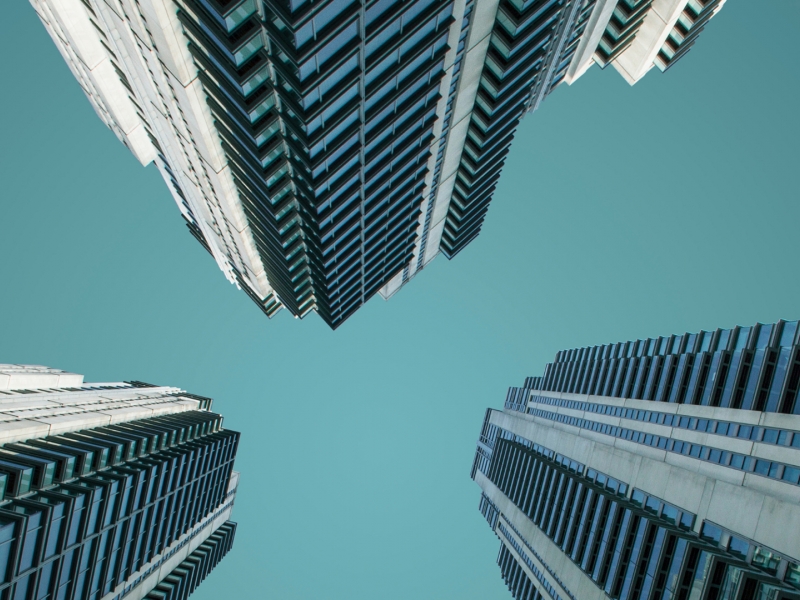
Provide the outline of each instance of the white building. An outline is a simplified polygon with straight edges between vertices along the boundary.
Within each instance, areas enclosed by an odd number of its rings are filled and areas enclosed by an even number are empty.
[[[0,365],[0,574],[0,597],[130,599],[185,598],[232,547],[236,525],[230,521],[239,475],[232,469],[240,434],[222,428],[222,417],[210,411],[212,400],[171,387],[159,387],[139,382],[85,383],[81,375],[35,365]]]
[[[542,377],[529,378],[523,388],[510,388],[504,410],[488,410],[471,474],[482,490],[481,510],[502,543],[498,561],[507,584],[517,599],[592,600],[610,598],[735,600],[800,598],[800,428],[798,338],[797,321],[591,347],[561,352]]]
[[[211,254],[230,282],[242,288],[270,317],[284,306],[299,318],[314,310],[334,329],[377,292],[388,298],[441,252],[451,259],[478,235],[518,122],[562,82],[572,83],[593,64],[611,65],[632,85],[655,66],[664,71],[682,57],[725,0],[361,0],[266,0],[30,0],[98,115],[143,165],[157,164],[191,232]]]

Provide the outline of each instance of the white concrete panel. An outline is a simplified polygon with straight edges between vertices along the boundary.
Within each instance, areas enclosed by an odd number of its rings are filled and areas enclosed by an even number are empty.
[[[440,91],[441,97],[437,103],[436,112],[437,117],[433,126],[433,141],[431,145],[431,154],[428,160],[425,181],[422,191],[423,202],[418,221],[415,244],[409,264],[408,281],[415,275],[423,241],[426,245],[426,255],[430,242],[430,235],[423,236],[425,223],[428,213],[436,203],[436,198],[430,198],[433,182],[433,178],[444,125],[444,118],[455,68],[454,67],[466,4],[466,0],[455,0],[452,11],[454,21],[448,33],[448,43],[449,49],[445,55],[444,62],[445,73],[440,83]],[[394,289],[395,284],[390,281],[380,291],[384,299],[388,299],[401,288]],[[437,238],[434,245],[438,251],[441,238]],[[426,262],[423,256],[423,267]]]
[[[12,396],[10,397],[0,396],[0,410],[5,414],[19,415],[20,414],[35,414],[39,412],[35,409],[44,409],[44,410],[56,408],[57,406],[42,398],[37,399],[24,396]]]
[[[490,422],[597,470],[699,515],[702,492],[710,484],[724,484],[749,493],[768,494],[783,501],[800,502],[800,487],[680,454],[665,451],[645,445],[581,430],[579,436],[576,429],[511,411],[492,411]],[[688,432],[696,435],[724,439],[720,436]],[[681,493],[682,488],[676,482],[686,482],[686,493]],[[675,428],[674,434],[686,432]]]
[[[183,88],[188,106],[190,110],[186,111],[196,126],[195,137],[200,140],[201,146],[204,150],[202,157],[209,165],[213,171],[219,173],[227,167],[227,160],[220,144],[218,135],[213,127],[213,117],[206,101],[206,94],[199,80],[195,78]]]
[[[446,149],[443,160],[440,183],[435,200],[426,247],[424,260],[426,264],[438,254],[443,228],[443,221],[448,212],[454,183],[453,175],[459,165],[481,75],[497,11],[499,0],[478,0],[475,5],[471,29],[466,46],[467,50],[464,56]]]
[[[432,218],[431,222],[435,225],[446,218],[449,208],[449,203],[453,192],[456,176],[454,172],[447,177],[443,177],[440,182],[436,205],[432,214]],[[461,133],[465,136],[468,123],[465,123]],[[462,140],[462,148],[463,146],[463,138]],[[456,166],[452,171],[455,171]]]
[[[9,390],[30,389],[37,389],[54,387],[58,385],[59,381],[59,375],[52,373],[15,373],[11,375],[8,387]]]
[[[673,428],[658,424],[628,419],[620,419],[619,426],[651,434],[669,437],[673,431]],[[599,416],[589,412],[585,418],[596,421],[600,421]]]
[[[744,479],[743,486],[747,488],[786,502],[796,503],[800,503],[800,486],[791,484],[778,480],[766,477],[753,473],[744,473]]]
[[[741,471],[716,464],[679,455],[682,458],[691,461],[691,468],[698,474],[716,481],[721,481],[736,485],[744,485],[745,477],[745,473]]]
[[[453,113],[453,122],[458,123],[471,115],[473,108],[486,57],[491,37],[487,36],[476,43],[474,47],[468,50],[464,58],[464,65],[461,75]]]
[[[135,388],[120,382],[96,384],[89,384],[83,389],[49,391],[60,382],[67,383],[70,388],[83,386],[83,376],[38,366],[24,365],[0,365],[0,372],[5,375],[3,383],[13,383],[14,377],[24,391],[33,389],[34,393],[18,393],[7,389],[0,397],[0,444],[73,431],[167,414],[199,409],[200,404],[198,400],[176,396],[182,392],[179,388],[165,387]],[[43,384],[56,384],[42,390]],[[91,389],[96,386],[102,386],[110,389]]]
[[[445,223],[445,219],[441,219],[438,223],[429,228],[428,241],[424,258],[424,264],[427,264],[437,256],[439,252],[439,246]]]
[[[715,482],[714,492],[705,518],[726,528],[752,539],[755,535],[760,513],[765,499],[765,495],[723,482]]]
[[[48,435],[50,428],[48,424],[34,421],[21,420],[19,421],[4,421],[0,427],[0,443],[3,444],[26,439],[44,437]]]
[[[91,71],[95,84],[103,95],[104,101],[116,123],[126,135],[142,122],[141,121],[128,97],[129,91],[121,82],[113,66],[108,59],[97,64]]]
[[[779,413],[761,413],[760,415],[759,424],[766,427],[771,427],[781,429],[790,429],[796,431],[800,431],[800,415],[791,415]],[[745,411],[748,412],[756,412],[754,411]]]
[[[236,489],[237,489],[240,477],[240,472],[236,471],[232,471],[228,484],[227,493],[229,494]]]
[[[800,524],[800,506],[796,503],[784,502],[774,498],[766,497],[763,502],[752,539],[759,541],[772,548],[788,555],[796,559],[800,556],[800,536],[798,536],[798,524]]]
[[[83,382],[83,376],[39,365],[0,364],[0,390],[52,388],[80,386]]]
[[[31,0],[62,54],[101,118],[143,165],[152,162],[158,154],[144,128],[143,118],[157,139],[186,199],[173,190],[170,179],[159,166],[181,212],[200,227],[220,268],[229,280],[238,285],[232,273],[232,266],[249,278],[258,296],[267,297],[273,293],[231,178],[205,95],[197,80],[197,68],[190,54],[174,3],[167,0],[151,0],[141,3],[130,0],[104,0],[95,6],[98,15],[93,26],[80,0]],[[122,83],[101,40],[113,51],[120,70],[124,72],[133,92]],[[130,95],[144,113],[140,117]]]
[[[617,4],[617,0],[598,0],[586,25],[584,33],[573,57],[564,79],[570,85],[583,75],[594,63],[593,57]]]
[[[708,441],[709,434],[702,432],[689,430],[678,428],[674,428],[672,431],[672,437],[676,439],[693,443],[706,445]]]
[[[127,134],[128,146],[131,151],[142,165],[147,165],[154,161],[157,157],[157,151],[150,140],[143,125],[139,123]]]
[[[387,300],[402,287],[402,280],[403,270],[401,269],[384,287],[379,290],[382,297]]]
[[[664,450],[646,445],[618,438],[610,438],[613,439],[614,446],[625,452],[627,452],[651,459],[653,461],[657,464],[663,463],[668,453]]]
[[[490,35],[495,22],[499,4],[499,0],[478,0],[475,4],[472,28],[467,44],[468,52]]]
[[[109,425],[111,422],[111,417],[106,414],[94,412],[81,412],[83,413],[38,418],[37,421],[48,426],[48,432],[41,436],[35,437],[44,437],[48,435],[60,435],[60,434]],[[16,438],[20,440],[27,438]]]
[[[59,377],[57,388],[74,387],[78,387],[82,385],[84,380],[84,376],[80,374],[69,373],[65,372],[58,372]]]
[[[469,117],[465,118],[451,126],[449,139],[442,166],[441,177],[435,205],[431,222],[435,224],[446,217],[451,199],[455,182],[456,172],[458,168],[463,150],[470,121]]]
[[[171,0],[153,0],[150,2],[140,3],[142,12],[147,21],[158,48],[162,50],[165,67],[185,86],[196,77],[196,70],[178,19],[175,3]],[[165,45],[161,45],[162,41]]]
[[[756,457],[778,462],[782,462],[792,465],[800,466],[800,448],[795,448],[763,443],[754,443],[751,455]]]
[[[94,68],[101,62],[107,59],[107,53],[103,48],[97,33],[89,20],[88,12],[79,0],[47,0],[52,15],[58,19],[65,42],[71,46],[84,64],[90,70]]]
[[[634,40],[612,63],[615,69],[632,85],[640,79],[653,67],[656,56],[689,0],[654,0]]]
[[[682,507],[696,514],[701,505],[706,486],[708,482],[707,478],[698,475],[681,469],[670,468],[664,473],[665,479],[664,491],[661,499],[674,505]]]
[[[757,425],[761,415],[756,411],[747,411],[725,408],[682,404],[678,406],[677,414],[681,415],[735,422]],[[643,403],[649,401],[639,401]],[[659,411],[661,404],[659,402]]]

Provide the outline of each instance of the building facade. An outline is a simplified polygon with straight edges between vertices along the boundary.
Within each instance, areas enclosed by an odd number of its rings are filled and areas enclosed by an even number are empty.
[[[671,336],[559,352],[542,377],[528,377],[523,387],[509,389],[503,411],[487,410],[471,474],[482,490],[480,510],[502,542],[497,564],[515,599],[589,600],[606,598],[652,600],[776,600],[800,598],[800,414],[797,395],[800,376],[798,321]]]
[[[0,365],[0,599],[70,600],[99,599],[110,600],[184,600],[231,549],[237,525],[230,520],[239,474],[232,470],[240,434],[223,428],[221,416],[210,411],[212,399],[186,393],[178,388],[154,386],[140,382],[86,384],[80,375],[32,365]]]
[[[247,293],[269,317],[284,307],[299,318],[314,310],[334,329],[377,292],[389,298],[440,252],[451,259],[478,235],[517,126],[524,113],[534,111],[555,87],[578,79],[592,64],[611,65],[632,84],[654,66],[664,71],[682,57],[725,0],[154,0],[30,0],[101,119],[143,164],[156,163],[193,235],[210,252],[229,280]]]

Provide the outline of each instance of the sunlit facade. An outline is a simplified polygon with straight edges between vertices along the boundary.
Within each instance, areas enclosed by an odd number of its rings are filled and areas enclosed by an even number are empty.
[[[223,428],[221,416],[210,411],[212,400],[176,389],[137,382],[86,384],[80,375],[34,365],[0,365],[0,599],[116,600],[184,600],[231,549],[237,525],[230,521],[239,474],[232,470],[240,434]]]
[[[101,119],[143,164],[157,164],[192,234],[209,251],[229,280],[248,294],[269,317],[284,307],[299,318],[314,310],[335,329],[377,292],[389,298],[440,253],[451,259],[478,235],[517,126],[524,114],[535,110],[557,85],[573,82],[594,64],[611,65],[632,84],[655,66],[664,71],[681,58],[725,0],[266,0],[30,0]]]
[[[518,599],[589,600],[593,599],[712,600],[800,599],[800,544],[796,525],[800,520],[800,416],[797,401],[800,374],[798,322],[781,322],[561,351],[542,377],[529,377],[523,387],[509,389],[504,409],[487,411],[471,475],[482,490],[479,508],[502,543],[498,563],[512,595]]]

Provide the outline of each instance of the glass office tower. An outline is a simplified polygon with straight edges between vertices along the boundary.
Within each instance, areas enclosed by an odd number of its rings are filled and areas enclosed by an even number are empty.
[[[800,372],[798,322],[782,322],[560,351],[541,377],[528,378],[523,387],[509,389],[503,411],[487,410],[471,474],[482,490],[479,508],[502,543],[498,562],[507,585],[516,599],[590,600],[606,598],[652,600],[776,600],[800,598],[800,403],[797,398]]]
[[[223,428],[221,416],[210,411],[212,399],[186,393],[178,388],[154,386],[140,382],[85,384],[82,376],[32,365],[0,365],[0,597],[4,600],[58,600],[113,599],[184,600],[231,549],[237,525],[230,520],[239,474],[232,470],[240,434]]]
[[[101,119],[143,164],[157,164],[192,234],[209,251],[229,280],[247,293],[269,317],[284,307],[299,318],[314,310],[334,329],[378,292],[388,299],[439,253],[451,259],[478,235],[518,122],[560,84],[573,82],[593,64],[611,65],[632,84],[654,66],[665,71],[685,54],[723,0],[30,0]]]

